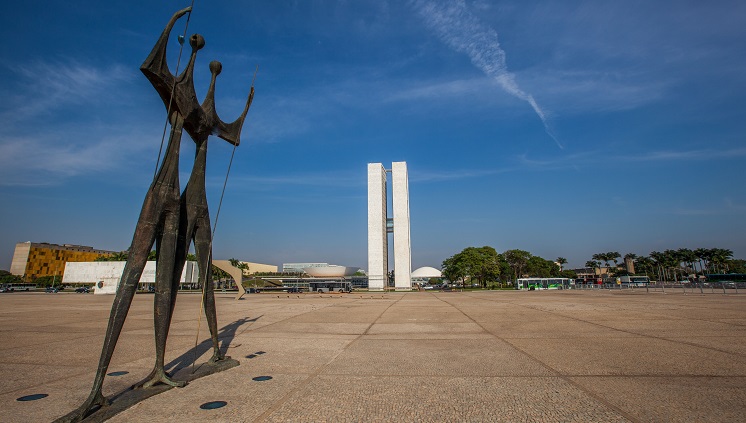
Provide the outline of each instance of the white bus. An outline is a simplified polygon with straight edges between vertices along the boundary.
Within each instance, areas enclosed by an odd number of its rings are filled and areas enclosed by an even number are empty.
[[[11,284],[7,284],[3,286],[6,290],[7,291],[28,291],[35,290],[37,286],[33,283],[13,283]]]
[[[620,283],[630,286],[646,286],[651,282],[648,276],[625,275],[619,277]]]
[[[575,280],[566,278],[518,278],[516,283],[517,289],[526,289],[530,290],[543,289],[568,289],[570,286],[575,284]]]

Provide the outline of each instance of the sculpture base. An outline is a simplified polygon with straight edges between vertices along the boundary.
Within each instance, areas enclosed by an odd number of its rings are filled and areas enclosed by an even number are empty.
[[[81,421],[83,422],[90,423],[96,423],[105,421],[138,403],[148,398],[167,391],[173,388],[171,385],[159,384],[148,388],[130,388],[110,398],[110,405],[100,408]],[[172,379],[175,381],[183,381],[190,382],[200,378],[232,368],[240,365],[239,361],[228,357],[214,364],[204,363],[195,366],[194,374],[192,371],[191,366],[177,370]],[[65,421],[65,415],[56,421]]]

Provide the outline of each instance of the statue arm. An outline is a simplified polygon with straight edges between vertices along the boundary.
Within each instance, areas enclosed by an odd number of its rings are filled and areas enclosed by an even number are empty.
[[[168,97],[172,88],[175,77],[168,68],[166,57],[166,49],[170,33],[176,21],[187,13],[191,12],[191,6],[178,11],[172,16],[154,47],[149,55],[140,67],[141,70],[151,82],[162,97]]]
[[[252,86],[244,109],[240,117],[230,124],[226,124],[220,121],[215,135],[223,139],[236,146],[240,145],[240,135],[243,124],[254,97],[254,87]]]

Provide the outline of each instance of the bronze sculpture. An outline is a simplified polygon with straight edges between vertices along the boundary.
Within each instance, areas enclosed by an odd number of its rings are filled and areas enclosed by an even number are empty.
[[[208,135],[214,134],[236,146],[240,144],[240,133],[254,94],[252,87],[243,112],[236,121],[228,124],[219,119],[215,110],[214,93],[216,79],[221,69],[221,63],[214,61],[209,64],[212,76],[207,96],[201,105],[197,101],[193,80],[194,65],[197,52],[205,45],[204,38],[198,34],[192,35],[189,40],[192,49],[189,61],[184,71],[178,77],[170,73],[166,59],[166,47],[171,30],[178,19],[191,11],[189,7],[174,13],[141,69],[161,97],[168,111],[171,130],[163,162],[146,195],[129,252],[129,256],[113,303],[99,364],[90,395],[80,407],[64,417],[62,421],[79,421],[100,407],[108,404],[101,391],[104,378],[150,250],[155,241],[157,256],[156,285],[154,309],[156,356],[154,369],[140,387],[145,388],[161,383],[173,386],[184,386],[186,382],[172,380],[164,369],[165,348],[179,281],[185,262],[190,243],[194,240],[200,276],[203,286],[203,301],[213,347],[213,355],[208,363],[215,363],[225,358],[219,350],[217,323],[211,275],[212,239],[205,189],[205,173]],[[182,128],[192,137],[197,146],[192,173],[183,193],[179,197],[178,163]]]

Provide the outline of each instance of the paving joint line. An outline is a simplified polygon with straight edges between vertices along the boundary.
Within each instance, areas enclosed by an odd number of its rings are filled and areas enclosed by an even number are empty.
[[[556,377],[564,381],[610,409],[631,422],[637,423],[643,421],[618,407],[580,385],[562,373],[512,343],[488,330],[478,322],[464,312],[458,307],[444,300],[442,300],[453,307],[478,326],[484,331],[490,334],[496,339],[507,344],[528,358],[554,373]],[[466,293],[466,297],[475,298],[467,293]]]
[[[336,359],[352,345],[366,334],[367,334],[371,327],[380,319],[382,315],[403,298],[402,296],[389,304],[387,306],[368,326],[364,332],[349,342],[324,364],[315,371],[311,373],[303,380],[279,399],[271,405],[261,414],[252,421],[256,422],[263,421],[273,413],[282,407],[287,401],[291,397],[302,389],[309,385],[315,378],[321,374],[323,370],[330,366]]]

